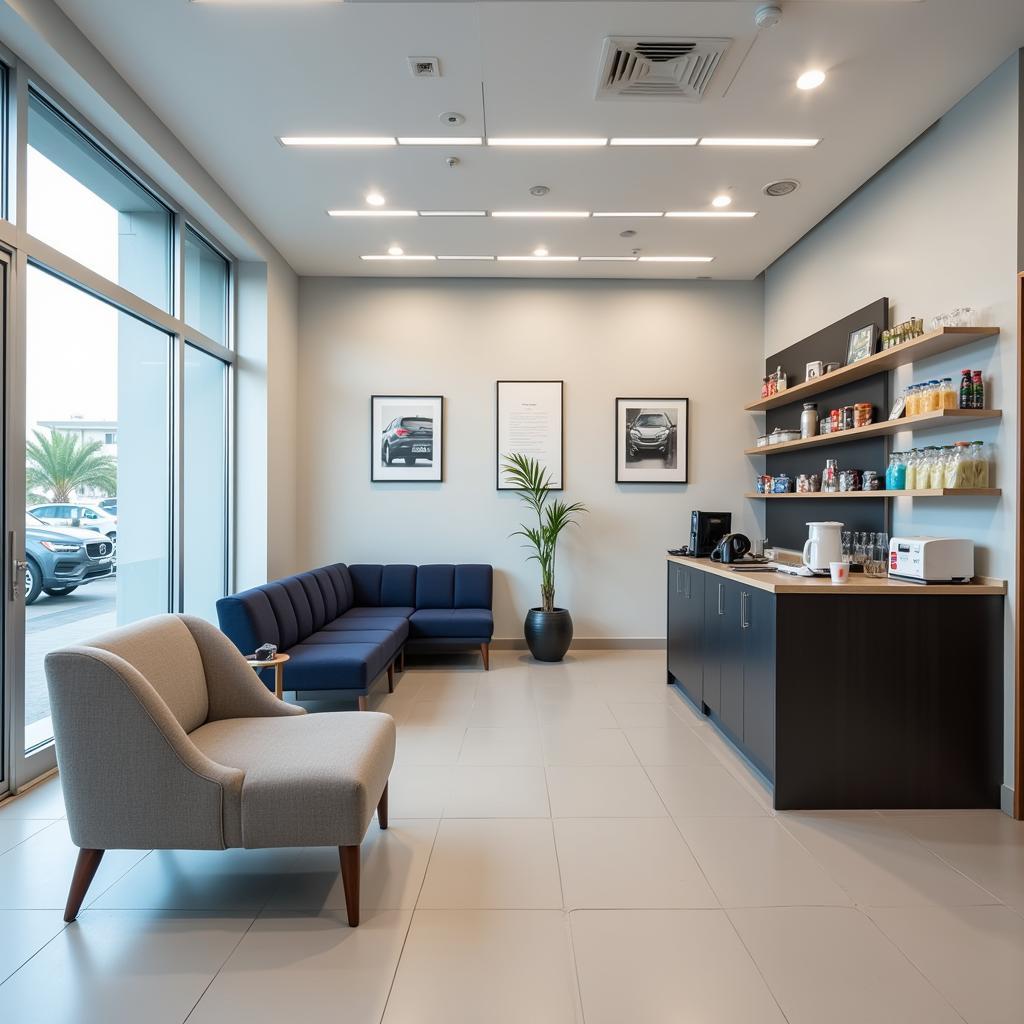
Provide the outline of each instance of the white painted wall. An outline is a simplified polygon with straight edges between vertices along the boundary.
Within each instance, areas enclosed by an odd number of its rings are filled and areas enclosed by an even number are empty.
[[[996,446],[996,484],[1004,487],[1002,498],[948,501],[898,500],[894,512],[894,531],[971,538],[976,542],[978,572],[1009,580],[1014,581],[1015,478],[1017,417],[1015,280],[1018,267],[1018,214],[1020,179],[1018,162],[1019,66],[1016,54],[833,214],[771,267],[765,274],[765,353],[773,353],[882,295],[889,295],[894,323],[915,315],[925,318],[966,304],[979,311],[979,321],[1000,327],[1001,337],[897,371],[898,386],[944,374],[958,380],[961,367],[984,369],[989,404],[1005,411],[999,426],[965,428],[953,433],[902,434],[893,439],[896,449],[980,438]],[[1005,768],[1007,785],[1012,781],[1012,723],[1013,719],[1012,596],[1007,599],[1006,638]]]
[[[762,295],[761,282],[455,281],[302,278],[300,282],[299,532],[305,544],[302,560],[310,567],[334,561],[484,561],[496,565],[496,637],[520,637],[525,610],[538,602],[538,572],[510,534],[522,515],[516,494],[495,491],[495,383],[497,379],[565,379],[565,497],[591,507],[581,531],[567,536],[558,556],[558,601],[571,609],[578,637],[665,637],[665,549],[685,542],[691,508],[735,511],[735,527],[752,536],[759,532],[751,509],[739,499],[753,470],[742,450],[749,439],[749,416],[740,410],[760,381]],[[440,484],[369,483],[369,399],[372,394],[444,394],[446,427],[445,481]],[[614,399],[618,396],[690,396],[690,481],[687,486],[615,485]]]

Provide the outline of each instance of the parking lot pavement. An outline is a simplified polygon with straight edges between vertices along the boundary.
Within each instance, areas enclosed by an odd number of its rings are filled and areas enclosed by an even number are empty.
[[[26,648],[25,652],[26,692],[26,726],[49,716],[49,704],[43,667],[45,655],[55,649],[82,641],[116,626],[116,578],[109,578],[82,586],[72,594],[62,597],[41,596],[35,603],[26,608]]]

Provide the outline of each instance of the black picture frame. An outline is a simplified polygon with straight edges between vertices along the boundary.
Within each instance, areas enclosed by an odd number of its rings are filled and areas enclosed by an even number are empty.
[[[371,483],[405,482],[426,483],[444,483],[444,456],[445,452],[444,417],[444,395],[390,395],[370,395],[370,455]],[[405,464],[399,468],[393,468],[391,463],[384,465],[383,442],[379,436],[381,425],[377,420],[378,403],[386,402],[395,404],[420,405],[437,403],[436,422],[432,425],[431,450],[431,465],[427,467]],[[386,426],[394,421],[395,417],[387,420]]]
[[[684,485],[689,483],[689,426],[690,400],[685,397],[616,397],[614,408],[615,458],[615,483],[622,484]],[[649,469],[645,473],[640,471],[629,471],[626,467],[625,436],[629,426],[625,403],[642,408],[662,409],[676,406],[679,412],[676,425],[675,446],[676,455],[682,457],[682,465],[660,471]],[[678,474],[670,477],[670,473]],[[683,436],[679,437],[680,429]]]
[[[870,323],[851,332],[849,336],[846,364],[851,365],[864,359],[874,354],[878,335],[876,323]]]
[[[502,479],[501,425],[502,405],[502,385],[558,385],[558,417],[557,424],[559,433],[558,444],[559,461],[558,474],[558,486],[550,487],[551,491],[564,491],[564,380],[497,380],[495,386],[495,482],[497,491],[516,491],[520,489],[504,483]]]

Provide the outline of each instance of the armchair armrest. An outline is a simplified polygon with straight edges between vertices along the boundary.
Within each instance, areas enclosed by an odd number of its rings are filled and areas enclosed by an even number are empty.
[[[244,772],[215,763],[197,748],[151,684],[122,657],[100,648],[79,646],[52,652],[45,660],[58,760],[72,840],[80,847],[95,849],[219,849],[241,845],[240,804]]]
[[[208,721],[236,718],[279,717],[306,714],[303,708],[281,702],[269,692],[252,668],[230,640],[214,626],[202,619],[194,616],[182,615],[181,619],[190,631],[200,652],[206,679],[209,702]]]

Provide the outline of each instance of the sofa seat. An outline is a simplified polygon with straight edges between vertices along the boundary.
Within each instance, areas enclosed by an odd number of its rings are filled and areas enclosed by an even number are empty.
[[[409,621],[410,627],[409,639],[426,638],[446,638],[469,639],[484,638],[489,641],[493,631],[493,616],[489,610],[478,608],[441,608],[439,609],[422,609],[414,612]]]
[[[346,619],[361,618],[375,618],[379,617],[390,618],[408,618],[417,610],[410,606],[356,606],[346,611],[342,617]]]
[[[360,844],[388,777],[395,751],[395,725],[390,715],[368,712],[335,712],[289,717],[229,719],[208,722],[189,734],[189,740],[213,761],[244,772],[240,804],[240,832],[244,848],[266,848],[300,846],[343,846]]]
[[[315,643],[303,642],[289,649],[290,660],[285,667],[284,688],[288,690],[353,690],[365,692],[370,683],[385,670],[394,655],[387,648],[376,643]]]
[[[397,613],[404,609],[380,609],[388,614],[372,615],[354,614],[350,611],[335,619],[324,624],[323,631],[356,631],[385,629],[390,630],[405,630],[407,636],[409,617],[414,609],[409,609],[409,615]]]

